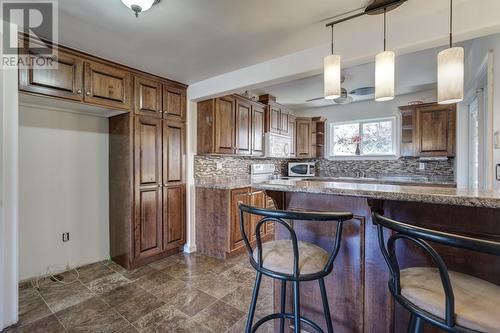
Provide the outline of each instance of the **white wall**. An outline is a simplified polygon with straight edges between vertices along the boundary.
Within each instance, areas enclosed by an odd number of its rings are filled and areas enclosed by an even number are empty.
[[[469,51],[466,55],[465,72],[465,89],[466,94],[475,89],[474,83],[477,73],[480,69],[489,51],[493,51],[493,71],[491,80],[493,91],[493,95],[488,97],[490,105],[493,111],[493,128],[487,139],[490,144],[490,152],[493,156],[493,165],[500,164],[500,149],[495,149],[491,143],[493,142],[493,133],[500,130],[500,34],[493,35],[473,40]],[[494,189],[500,189],[500,183],[492,178]],[[462,104],[459,112],[466,112],[467,106]],[[493,168],[493,177],[494,179],[494,166],[489,166]]]
[[[19,148],[20,160],[20,203],[19,242],[20,256],[19,260],[21,280],[45,273],[48,269],[55,270],[63,268],[67,264],[73,267],[109,258],[108,151],[108,119],[21,105],[20,110]],[[70,232],[70,242],[62,243],[62,232]]]
[[[5,69],[0,63],[0,330],[17,322],[18,318],[18,214],[18,98],[18,83],[17,68]],[[3,21],[0,20],[0,41],[2,36]],[[11,24],[11,32],[18,29]],[[2,53],[0,42],[0,55]]]

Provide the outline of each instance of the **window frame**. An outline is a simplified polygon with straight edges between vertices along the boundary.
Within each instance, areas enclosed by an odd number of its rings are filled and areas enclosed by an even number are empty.
[[[398,117],[394,116],[390,116],[386,117],[370,118],[337,122],[330,122],[328,128],[329,131],[328,136],[328,159],[333,160],[361,160],[365,159],[372,160],[394,160],[399,158],[399,153],[398,134],[399,124]],[[391,121],[392,125],[392,146],[393,150],[391,153],[377,154],[368,154],[354,155],[334,155],[334,144],[333,140],[334,136],[334,127],[339,125],[354,124],[358,124],[359,128],[359,135],[362,141],[363,124],[378,122],[382,122],[385,121]]]

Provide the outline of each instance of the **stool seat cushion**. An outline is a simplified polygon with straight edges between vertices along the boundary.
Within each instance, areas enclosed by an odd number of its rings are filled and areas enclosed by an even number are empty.
[[[292,275],[293,273],[294,254],[293,253],[292,240],[278,240],[265,243],[262,244],[262,254],[263,267],[272,271],[279,273],[288,274]],[[329,254],[325,250],[318,246],[307,242],[298,241],[299,265],[299,274],[303,275],[316,273],[322,271],[325,267],[329,258]],[[254,261],[258,262],[258,249],[256,249],[253,254]]]
[[[449,271],[449,274],[455,299],[455,304],[456,324],[466,328],[483,332],[500,332],[500,286],[493,284],[481,279],[457,272]],[[445,295],[438,269],[430,267],[414,267],[401,270],[401,294],[411,302],[426,311],[440,318],[444,319],[445,315]]]

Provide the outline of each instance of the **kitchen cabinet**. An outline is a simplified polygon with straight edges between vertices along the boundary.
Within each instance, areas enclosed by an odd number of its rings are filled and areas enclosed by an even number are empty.
[[[169,84],[163,83],[162,88],[162,104],[163,116],[168,119],[176,121],[185,121],[186,115],[186,90],[173,86]]]
[[[197,141],[199,154],[232,154],[243,155],[262,156],[264,152],[263,138],[264,122],[264,106],[261,104],[237,95],[231,95],[203,101],[198,103]]]
[[[264,156],[264,117],[265,111],[264,107],[258,104],[253,104],[252,109],[251,137],[252,143],[251,154],[254,156]]]
[[[289,136],[289,120],[290,112],[286,108],[286,107],[276,102],[276,98],[274,96],[266,94],[266,95],[259,96],[259,102],[260,102],[266,105],[265,122],[265,131],[267,132]]]
[[[244,252],[246,248],[242,236],[240,226],[239,204],[241,203],[257,207],[266,208],[274,208],[273,200],[266,196],[265,192],[261,190],[254,190],[250,187],[246,187],[231,189],[213,189],[200,187],[196,189],[196,206],[197,226],[196,241],[198,252],[224,259]],[[255,228],[260,218],[246,214],[244,221],[244,227],[252,247],[256,245]],[[267,223],[261,227],[261,238],[263,242],[268,241],[274,238],[274,227],[271,223]]]
[[[311,118],[301,117],[296,117],[296,157],[300,157],[307,158],[311,157],[312,153],[312,140],[311,142],[312,134],[312,122]]]
[[[131,109],[132,94],[131,83],[131,72],[111,65],[90,61],[84,62],[84,101],[91,104],[122,109]]]
[[[399,107],[402,114],[401,153],[404,156],[429,157],[441,157],[446,156],[451,157],[455,156],[456,136],[456,105],[441,105],[433,103],[411,106]]]
[[[311,143],[312,147],[311,152],[311,157],[318,158],[324,158],[325,140],[325,136],[326,118],[320,117],[314,117],[310,120],[312,120],[312,130]]]
[[[158,81],[137,76],[134,77],[135,101],[135,105],[134,110],[136,114],[141,115],[147,115],[155,117],[161,118],[162,107],[161,106],[161,97],[162,92],[161,85]]]
[[[292,115],[289,115],[289,121],[288,119],[289,124],[288,127],[291,140],[290,156],[292,157],[296,157],[296,117]]]
[[[110,238],[111,256],[114,261],[129,269],[135,268],[180,251],[185,242],[186,234],[185,150],[185,123],[173,121],[152,116],[140,116],[128,113],[110,118],[110,160],[109,164],[110,176],[109,186],[110,196]]]
[[[251,153],[252,137],[251,139],[252,131],[251,127],[252,123],[252,107],[250,103],[239,98],[236,102],[235,130],[236,145],[235,146],[235,153],[241,155],[250,155]]]
[[[161,120],[150,117],[139,117],[135,119],[134,141],[135,171],[135,196],[137,199],[135,203],[135,209],[134,228],[136,237],[134,246],[135,250],[135,258],[139,259],[160,253],[162,250],[162,201],[161,181],[162,151],[162,133]]]
[[[54,69],[32,68],[25,67],[19,69],[19,88],[21,91],[40,94],[50,96],[77,101],[83,101],[83,59],[60,50],[57,57]],[[36,58],[44,57],[44,55],[31,55]]]

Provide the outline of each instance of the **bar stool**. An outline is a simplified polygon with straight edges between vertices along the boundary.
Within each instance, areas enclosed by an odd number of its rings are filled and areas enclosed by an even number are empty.
[[[285,319],[292,319],[294,323],[294,333],[300,333],[301,322],[308,324],[320,333],[325,333],[316,323],[300,314],[300,299],[299,294],[300,282],[318,280],[320,289],[328,333],[332,333],[333,331],[324,279],[333,270],[333,263],[339,251],[342,232],[343,222],[353,218],[352,213],[297,212],[263,209],[240,204],[240,227],[242,236],[250,257],[250,262],[257,272],[252,298],[246,325],[245,333],[253,333],[262,325],[269,320],[280,319],[280,333],[284,332]],[[296,234],[292,228],[284,219],[307,221],[331,221],[336,223],[336,232],[334,245],[331,253],[313,244],[297,240]],[[262,274],[281,281],[281,312],[264,316],[252,327]],[[290,234],[292,240],[280,240],[272,241],[262,244],[260,230],[264,224],[269,222],[278,223],[286,228]],[[262,217],[255,226],[256,250],[252,250],[244,225],[245,213]],[[287,280],[293,284],[293,313],[286,313],[286,286]]]
[[[428,241],[449,246],[493,255],[500,256],[500,243],[494,242],[426,229],[389,219],[374,211],[373,222],[377,225],[378,231],[379,245],[390,272],[389,289],[396,301],[409,311],[411,315],[408,332],[422,332],[423,322],[427,322],[436,327],[452,332],[500,332],[500,286],[472,276],[448,270],[446,264],[437,252],[429,245]],[[397,240],[405,240],[415,244],[430,256],[437,268],[427,267],[412,267],[400,270],[395,248]],[[384,238],[384,227],[392,231],[386,245]]]

